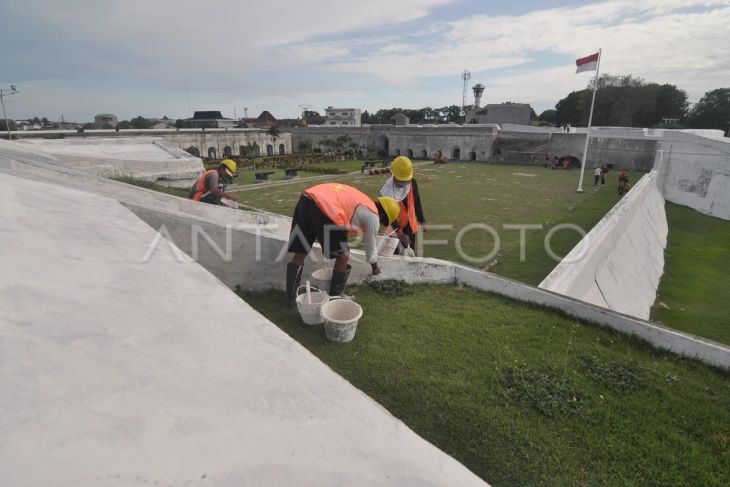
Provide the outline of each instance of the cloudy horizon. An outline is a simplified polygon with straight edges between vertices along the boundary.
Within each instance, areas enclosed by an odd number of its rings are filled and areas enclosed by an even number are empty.
[[[0,82],[16,84],[21,93],[5,100],[9,118],[44,117],[89,122],[96,113],[114,113],[122,120],[136,116],[186,118],[195,110],[220,110],[226,117],[243,116],[244,106],[252,118],[267,109],[278,118],[296,117],[304,104],[321,113],[328,105],[374,110],[391,107],[412,108],[460,105],[462,94],[461,72],[468,68],[472,74],[470,86],[482,82],[486,87],[482,103],[529,102],[538,113],[553,106],[560,98],[587,85],[591,74],[575,74],[575,59],[603,49],[601,73],[631,74],[653,82],[677,84],[695,103],[706,91],[728,86],[730,67],[727,34],[730,23],[730,0],[558,1],[515,1],[508,5],[472,0],[373,0],[366,5],[330,0],[250,2],[219,1],[188,3],[166,0],[154,2],[53,2],[41,0],[6,4],[0,40],[6,47],[0,67]]]

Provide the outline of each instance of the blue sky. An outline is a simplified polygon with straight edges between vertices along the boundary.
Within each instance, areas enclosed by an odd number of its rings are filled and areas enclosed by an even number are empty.
[[[193,110],[221,110],[226,116],[241,115],[245,106],[252,117],[266,108],[279,118],[295,116],[305,103],[320,111],[328,105],[365,108],[442,106],[461,103],[461,70],[472,70],[471,84],[485,83],[484,104],[508,101],[531,103],[538,112],[551,107],[569,92],[587,86],[589,73],[575,75],[574,60],[603,48],[601,72],[638,75],[650,81],[675,83],[696,101],[705,91],[730,85],[730,52],[727,48],[730,0],[619,0],[596,2],[577,1],[371,0],[367,3],[344,0],[271,0],[267,2],[213,1],[191,3],[168,0],[149,2],[66,1],[34,0],[5,4],[0,22],[0,42],[4,47],[0,65],[0,84],[15,83],[23,93],[6,99],[10,117],[45,116],[51,119],[90,121],[95,113],[116,113],[121,119],[139,116],[189,117]]]

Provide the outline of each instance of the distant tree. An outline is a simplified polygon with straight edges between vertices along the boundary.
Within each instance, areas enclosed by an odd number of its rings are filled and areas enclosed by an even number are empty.
[[[0,131],[2,131],[6,132],[7,130],[5,119],[0,119]],[[13,131],[17,130],[17,126],[13,120],[9,120],[8,123],[10,127],[10,130]]]
[[[128,129],[132,128],[130,121],[126,120],[123,120],[118,123],[116,128],[119,129]]]
[[[312,110],[304,110],[302,114],[303,117],[305,118],[314,117],[318,117],[320,116],[319,112]]]
[[[539,116],[540,120],[547,123],[551,125],[555,125],[556,117],[556,113],[557,113],[555,109],[547,109],[542,112]]]
[[[175,127],[179,129],[182,128],[191,128],[191,122],[187,120],[183,119],[177,119],[175,122]]]
[[[311,142],[312,141],[300,141],[297,147],[300,153],[311,153],[312,151],[313,146]]]
[[[276,144],[276,141],[280,134],[280,130],[275,126],[273,126],[268,129],[266,133],[272,138],[273,144],[272,144],[275,148]]]
[[[364,124],[369,124],[370,122],[370,116],[367,110],[366,110],[361,113],[361,123]]]
[[[108,122],[107,122],[103,124],[102,129],[114,129],[114,126]]]
[[[728,130],[730,123],[730,88],[720,88],[706,92],[702,98],[693,106],[689,116],[690,126],[694,128],[719,129],[724,131]]]
[[[139,116],[130,120],[131,128],[136,129],[147,129],[151,128],[154,124],[152,121],[141,116]]]
[[[685,119],[687,112],[687,93],[670,84],[661,85],[647,82],[641,78],[630,75],[616,75],[604,74],[599,77],[593,116],[593,126],[630,126],[651,127],[659,125],[664,118],[672,118]],[[567,124],[587,126],[592,95],[592,82],[586,89],[571,93],[556,104],[555,124],[560,125]]]

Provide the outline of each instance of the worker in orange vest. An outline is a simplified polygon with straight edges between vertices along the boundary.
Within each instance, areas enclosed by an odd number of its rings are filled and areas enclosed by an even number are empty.
[[[233,178],[237,171],[237,166],[235,162],[229,159],[222,161],[216,169],[212,169],[205,171],[191,188],[189,198],[193,200],[216,205],[220,205],[222,197],[234,201],[238,200],[236,195],[225,192],[226,186],[233,182]]]
[[[421,224],[425,223],[417,182],[413,175],[413,168],[411,160],[403,155],[395,158],[391,164],[391,176],[385,183],[380,191],[381,195],[391,197],[399,202],[399,209],[398,226],[406,237],[404,246],[415,248],[415,240]]]
[[[304,260],[311,250],[315,240],[320,243],[324,256],[335,261],[329,292],[331,296],[343,294],[350,273],[348,235],[363,232],[366,258],[371,267],[372,274],[377,276],[381,271],[377,263],[376,237],[380,226],[396,225],[400,206],[393,198],[379,197],[375,201],[355,188],[347,185],[336,183],[326,183],[311,187],[302,193],[294,211],[288,251],[295,253],[287,268],[286,280],[287,296],[290,304],[295,304],[297,289],[300,285]],[[402,238],[402,233],[397,229],[397,234]]]

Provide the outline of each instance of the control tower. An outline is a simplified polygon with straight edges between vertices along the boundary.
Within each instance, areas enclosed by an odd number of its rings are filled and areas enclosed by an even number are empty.
[[[474,103],[475,109],[479,109],[480,107],[480,103],[482,95],[484,91],[485,87],[483,84],[480,83],[475,85],[472,88],[474,95]]]

